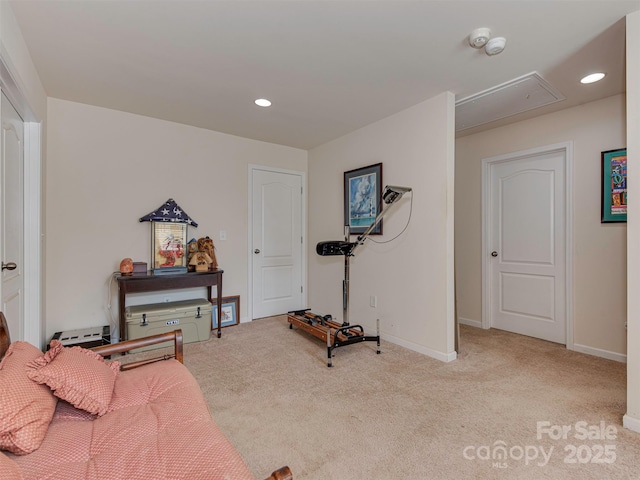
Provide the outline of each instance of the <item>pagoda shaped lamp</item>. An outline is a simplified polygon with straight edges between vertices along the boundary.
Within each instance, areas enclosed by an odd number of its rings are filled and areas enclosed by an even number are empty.
[[[187,273],[187,230],[188,226],[198,227],[197,223],[191,219],[183,209],[172,199],[168,199],[164,204],[140,219],[140,222],[151,221],[151,268],[156,275],[164,274]]]

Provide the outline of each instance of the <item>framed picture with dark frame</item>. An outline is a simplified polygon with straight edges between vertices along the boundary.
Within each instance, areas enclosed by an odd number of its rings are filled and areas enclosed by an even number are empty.
[[[221,322],[221,326],[222,328],[238,324],[240,316],[239,308],[240,302],[240,297],[237,296],[222,297]],[[218,307],[216,297],[211,300],[213,306],[212,311],[212,330],[217,328],[217,311]]]
[[[601,153],[601,159],[602,163],[601,170],[601,223],[627,222],[627,149],[621,149],[605,151]]]
[[[344,172],[344,225],[349,225],[349,233],[353,235],[363,233],[374,221],[381,207],[382,185],[382,163],[372,165]],[[370,234],[382,234],[383,229],[381,220]]]

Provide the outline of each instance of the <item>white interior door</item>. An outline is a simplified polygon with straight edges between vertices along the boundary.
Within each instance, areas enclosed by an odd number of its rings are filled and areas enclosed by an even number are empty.
[[[23,158],[24,144],[23,140],[24,132],[24,122],[3,93],[0,108],[2,131],[0,161],[1,165],[0,196],[2,203],[0,207],[0,250],[2,265],[2,269],[0,285],[0,294],[2,310],[7,318],[10,333],[13,340],[23,340],[25,331],[24,324],[24,279],[23,270],[24,262],[23,237],[24,233]]]
[[[506,160],[490,164],[489,168],[490,190],[488,220],[489,237],[485,254],[489,272],[489,314],[492,327],[560,343],[566,344],[566,207],[565,180],[566,150],[560,149]]]
[[[302,175],[257,169],[253,169],[251,178],[252,198],[252,237],[251,252],[252,290],[252,318],[260,318],[285,313],[291,310],[303,308],[303,288]]]

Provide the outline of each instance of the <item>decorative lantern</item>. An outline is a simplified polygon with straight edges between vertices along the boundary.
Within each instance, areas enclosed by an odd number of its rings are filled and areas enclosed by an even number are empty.
[[[173,199],[169,199],[156,210],[141,218],[139,222],[150,221],[152,226],[151,239],[151,267],[154,274],[183,273],[187,272],[187,226],[197,227],[197,223],[190,218],[186,213]]]

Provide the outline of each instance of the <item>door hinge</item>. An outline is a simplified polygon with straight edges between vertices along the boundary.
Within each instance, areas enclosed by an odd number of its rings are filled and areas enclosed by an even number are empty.
[[[301,293],[303,293],[303,286],[301,286]]]

